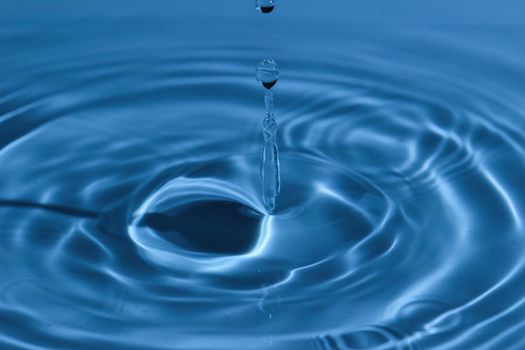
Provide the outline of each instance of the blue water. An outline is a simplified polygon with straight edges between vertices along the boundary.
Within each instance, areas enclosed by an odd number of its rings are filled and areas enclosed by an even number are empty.
[[[253,1],[104,1],[52,1],[21,0],[0,4],[0,349],[309,350],[390,349],[525,350],[525,40],[525,4],[521,1],[380,1],[277,1],[272,14],[258,14]],[[279,83],[273,88],[280,155],[280,191],[274,215],[267,215],[261,197],[260,172],[264,91],[253,77],[256,64],[264,57],[275,57],[281,69]]]

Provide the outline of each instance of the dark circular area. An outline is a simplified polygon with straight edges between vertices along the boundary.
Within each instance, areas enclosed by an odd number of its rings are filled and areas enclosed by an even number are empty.
[[[145,214],[139,222],[139,226],[146,226],[154,230],[167,240],[185,249],[197,252],[230,255],[246,253],[254,246],[258,238],[259,218],[254,215],[250,215],[246,207],[236,202],[219,200],[202,201],[180,208],[173,212],[157,212]]]
[[[262,13],[269,13],[273,11],[274,7],[275,6],[261,6],[260,9]]]

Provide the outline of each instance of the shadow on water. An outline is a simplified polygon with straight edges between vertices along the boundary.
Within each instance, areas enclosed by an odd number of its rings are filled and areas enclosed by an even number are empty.
[[[0,200],[0,207],[12,207],[19,208],[36,209],[48,211],[58,213],[69,216],[80,217],[85,218],[96,219],[100,216],[98,212],[88,210],[53,204],[48,204],[29,201],[21,200]]]
[[[246,253],[253,248],[258,238],[258,229],[261,221],[253,216],[249,216],[240,204],[229,201],[214,200],[193,203],[172,213],[146,213],[139,222],[139,226],[147,226],[162,234],[165,239],[185,249],[197,252],[229,255]]]

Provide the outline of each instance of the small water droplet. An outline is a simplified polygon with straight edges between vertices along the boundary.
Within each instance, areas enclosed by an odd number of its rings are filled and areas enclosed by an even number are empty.
[[[271,59],[264,59],[257,65],[256,72],[256,78],[261,84],[261,85],[267,89],[271,89],[275,85],[278,80],[279,76],[279,68],[275,60]]]
[[[263,13],[268,13],[272,12],[275,6],[274,1],[275,0],[256,0],[256,9]]]

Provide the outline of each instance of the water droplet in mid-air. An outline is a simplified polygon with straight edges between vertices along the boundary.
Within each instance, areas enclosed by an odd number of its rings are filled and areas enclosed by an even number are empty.
[[[274,1],[275,0],[256,0],[256,8],[263,13],[268,13],[272,12],[275,6]]]
[[[271,59],[264,59],[257,65],[256,72],[256,78],[261,84],[261,85],[267,89],[271,89],[275,85],[278,80],[279,76],[279,69],[275,60]]]

